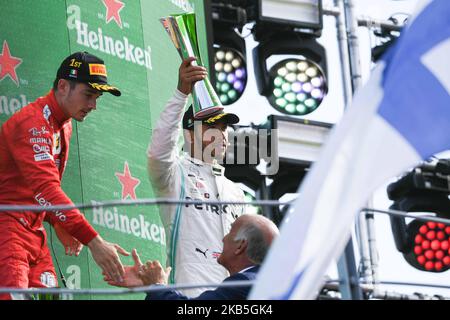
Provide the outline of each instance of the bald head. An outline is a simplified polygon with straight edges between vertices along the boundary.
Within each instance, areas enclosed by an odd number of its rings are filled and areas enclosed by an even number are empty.
[[[272,221],[260,215],[251,214],[253,215],[246,214],[239,217],[233,224],[233,229],[237,230],[236,236],[234,238],[235,241],[243,240],[247,240],[248,243],[246,253],[248,258],[255,264],[261,264],[273,240],[279,233],[278,229]]]

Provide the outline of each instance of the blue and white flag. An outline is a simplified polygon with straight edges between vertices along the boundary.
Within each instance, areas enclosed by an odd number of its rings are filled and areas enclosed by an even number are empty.
[[[250,294],[250,299],[314,299],[323,284],[324,276],[331,262],[340,256],[349,238],[352,224],[355,217],[375,190],[389,179],[436,153],[450,149],[450,0],[429,0],[421,3],[420,10],[393,47],[374,70],[367,85],[356,93],[352,105],[329,137],[319,160],[313,167],[299,190],[299,196],[282,223],[280,235],[274,243],[260,272],[256,283]]]

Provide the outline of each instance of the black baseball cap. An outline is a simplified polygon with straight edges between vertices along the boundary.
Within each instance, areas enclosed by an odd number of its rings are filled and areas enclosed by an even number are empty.
[[[112,86],[107,83],[107,76],[106,67],[103,60],[87,52],[76,52],[64,59],[57,72],[56,79],[66,79],[84,83],[96,90],[104,92],[108,92],[116,96],[120,96],[122,94],[117,87]]]
[[[225,122],[228,125],[235,124],[240,121],[239,117],[235,114],[231,113],[226,113],[221,109],[203,118],[196,118],[195,121],[200,121],[207,125],[211,125],[219,121]],[[194,129],[194,117],[193,108],[191,104],[184,114],[182,124],[184,129]]]

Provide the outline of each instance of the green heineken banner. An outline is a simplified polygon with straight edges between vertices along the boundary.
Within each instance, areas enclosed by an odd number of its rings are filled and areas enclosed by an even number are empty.
[[[166,31],[160,26],[159,18],[176,13],[196,12],[197,32],[200,53],[204,59],[208,58],[203,0],[82,0],[0,0],[0,125],[24,106],[50,90],[60,62],[71,53],[77,51],[87,51],[102,58],[105,62],[109,80],[121,89],[122,95],[119,99],[104,94],[97,103],[97,111],[89,115],[83,123],[74,123],[69,159],[63,180],[63,189],[75,203],[93,203],[97,201],[151,198],[156,197],[148,180],[146,152],[152,129],[161,111],[176,88],[180,59]],[[164,265],[166,261],[166,236],[156,206],[117,206],[83,211],[90,222],[106,241],[119,244],[128,251],[137,248],[142,260],[157,259]],[[67,257],[56,236],[47,228],[58,262],[70,288],[112,288],[104,282],[99,268],[85,247],[79,257]],[[143,299],[143,294],[117,296],[67,296],[64,298],[85,299]],[[121,257],[123,264],[133,264],[131,257]]]

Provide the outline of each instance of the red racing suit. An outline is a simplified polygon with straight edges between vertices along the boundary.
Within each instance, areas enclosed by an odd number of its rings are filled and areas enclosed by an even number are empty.
[[[39,98],[25,107],[5,122],[0,129],[0,205],[40,205],[44,207],[51,205],[69,205],[73,203],[61,189],[61,180],[69,153],[69,143],[72,131],[71,119],[65,115],[56,100],[53,90],[47,95]],[[85,245],[98,235],[81,213],[77,209],[52,212],[0,212],[0,287],[15,287],[19,288],[56,286],[57,282],[51,257],[47,246],[46,233],[42,223],[44,219],[53,224],[60,224],[66,231]]]

